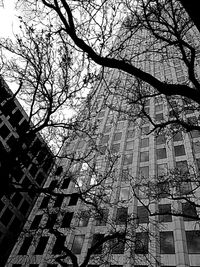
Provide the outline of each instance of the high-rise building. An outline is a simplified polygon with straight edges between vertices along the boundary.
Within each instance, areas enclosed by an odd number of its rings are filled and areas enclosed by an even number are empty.
[[[51,175],[45,184],[46,188],[52,183],[57,193],[66,193],[56,197],[47,196],[43,194],[38,198],[21,235],[12,252],[7,263],[7,267],[31,266],[46,267],[61,266],[58,262],[64,262],[72,266],[68,250],[72,251],[78,260],[78,264],[81,264],[93,247],[93,254],[89,262],[89,266],[145,267],[150,266],[189,267],[200,266],[200,233],[198,221],[199,210],[190,204],[181,196],[194,197],[193,192],[198,193],[195,183],[188,181],[187,176],[198,176],[200,165],[200,134],[197,130],[190,133],[175,128],[169,132],[165,131],[155,132],[152,125],[145,114],[149,114],[155,122],[161,122],[167,118],[174,116],[174,110],[181,103],[187,100],[179,97],[167,98],[163,96],[147,98],[141,98],[141,104],[133,105],[136,94],[133,88],[141,85],[135,78],[116,70],[104,70],[104,77],[92,93],[94,97],[89,97],[83,109],[82,116],[90,115],[78,137],[74,138],[63,148],[62,155],[73,155],[73,160],[61,160],[58,172],[60,176]],[[179,60],[173,60],[160,63],[159,58],[151,60],[155,55],[150,54],[147,60],[141,52],[142,58],[138,58],[138,51],[144,49],[145,45],[137,46],[138,38],[134,38],[122,53],[130,54],[131,59],[137,62],[143,62],[143,69],[161,79],[181,83],[186,79],[186,71]],[[196,121],[200,113],[186,102],[184,116],[190,121]],[[148,37],[143,32],[142,37],[145,43]],[[108,241],[100,243],[106,236]],[[147,87],[146,92],[153,90]],[[94,249],[95,243],[100,245]],[[168,195],[177,197],[173,199]],[[192,34],[186,37],[191,38]]]
[[[30,128],[27,115],[18,101],[13,95],[4,80],[0,77],[0,88],[1,92],[0,101],[0,174],[1,178],[0,185],[0,266],[4,266],[5,263],[29,214],[34,204],[38,194],[36,190],[32,190],[34,184],[36,188],[41,188],[46,180],[52,164],[53,162],[53,156],[51,152],[40,135],[36,134],[32,135],[32,139],[26,137],[26,133]],[[19,138],[21,138],[23,144],[19,146]],[[45,160],[47,164],[43,164]]]

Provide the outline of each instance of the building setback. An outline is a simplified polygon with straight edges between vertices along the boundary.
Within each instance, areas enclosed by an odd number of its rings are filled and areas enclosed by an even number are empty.
[[[90,119],[84,124],[82,135],[68,142],[63,149],[62,154],[74,152],[74,160],[64,160],[60,161],[60,176],[51,175],[45,184],[45,188],[52,184],[55,188],[55,192],[66,193],[56,198],[44,195],[40,195],[25,225],[23,233],[16,244],[10,256],[6,266],[11,267],[28,266],[47,267],[60,266],[55,259],[62,255],[66,255],[62,248],[63,244],[77,256],[79,264],[83,262],[89,248],[106,236],[110,234],[126,232],[126,243],[124,236],[119,236],[99,246],[90,260],[89,266],[142,267],[152,266],[189,267],[200,266],[200,231],[199,226],[193,218],[171,215],[172,210],[196,217],[199,213],[199,209],[190,207],[184,200],[171,200],[168,196],[173,189],[182,194],[190,194],[196,185],[185,180],[171,188],[164,180],[172,170],[180,171],[179,176],[198,175],[200,166],[200,133],[196,131],[189,133],[182,131],[176,131],[172,134],[163,131],[158,134],[150,131],[154,128],[144,115],[138,116],[141,107],[128,104],[128,97],[134,97],[133,88],[136,82],[134,78],[117,70],[105,70],[104,78],[98,87],[90,104],[86,103],[82,116],[90,114]],[[157,63],[135,57],[134,61],[144,60],[143,69],[161,79],[181,84],[186,78],[186,73],[180,62],[176,60],[160,65],[157,57]],[[142,104],[146,112],[158,123],[173,115],[173,109],[183,102],[181,98],[168,99],[162,97],[146,98]],[[186,106],[185,117],[189,120],[196,120],[200,113]],[[136,40],[131,40],[128,49],[124,53],[136,54],[140,48],[135,44]],[[89,139],[88,129],[95,129],[90,126],[96,126],[96,135],[93,131]],[[64,257],[68,267],[73,264],[68,257]],[[59,230],[60,234],[49,233],[49,229]],[[79,155],[83,159],[76,162],[75,155]],[[149,210],[152,213],[159,213],[159,215],[150,216]],[[80,192],[83,192],[82,196],[84,200],[80,198]],[[124,107],[128,112],[122,112]],[[92,202],[96,207],[87,203]],[[145,41],[145,32],[142,33]],[[127,98],[126,92],[130,93]]]
[[[33,134],[31,138],[27,138],[26,134],[30,128],[27,115],[16,98],[15,98],[2,77],[0,77],[0,89],[1,93],[0,98],[0,175],[1,179],[0,184],[0,265],[3,267],[17,239],[23,226],[26,221],[31,210],[34,204],[38,194],[33,188],[33,184],[37,188],[41,188],[46,180],[52,164],[53,162],[53,156],[46,144],[39,134]]]

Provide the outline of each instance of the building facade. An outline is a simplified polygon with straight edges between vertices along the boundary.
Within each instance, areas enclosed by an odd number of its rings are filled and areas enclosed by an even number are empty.
[[[185,109],[184,117],[189,121],[198,121],[199,111],[183,98],[176,97],[168,99],[162,96],[141,99],[140,105],[134,105],[135,93],[134,86],[139,86],[138,82],[132,77],[117,70],[105,70],[104,77],[95,89],[94,97],[90,102],[85,104],[82,116],[90,115],[78,137],[69,141],[63,149],[62,155],[73,153],[73,160],[63,159],[60,163],[60,176],[51,175],[45,184],[45,188],[52,184],[59,196],[40,195],[33,209],[21,235],[10,256],[6,266],[10,267],[29,266],[48,267],[63,266],[57,262],[64,260],[66,266],[73,266],[64,246],[75,254],[79,264],[83,263],[89,251],[100,241],[98,248],[94,249],[93,254],[88,264],[94,267],[98,266],[141,267],[153,266],[188,267],[200,266],[200,231],[198,221],[200,208],[188,205],[188,201],[181,197],[173,199],[173,196],[186,196],[192,200],[196,196],[195,202],[199,203],[198,195],[199,191],[195,184],[184,177],[198,177],[200,165],[200,132],[194,131],[189,133],[177,128],[159,132],[153,131],[154,126],[145,114],[150,115],[154,122],[161,122],[174,117],[175,109],[180,105],[184,105]],[[153,63],[149,57],[145,59],[141,50],[141,58],[132,58],[136,64],[143,61],[143,69],[163,80],[179,83],[184,82],[187,76],[186,71],[178,59],[169,62]],[[138,40],[134,39],[123,52],[131,56],[138,55],[138,51],[146,46],[136,46]],[[149,37],[142,33],[143,40]],[[145,92],[150,93],[152,89],[147,88]],[[108,239],[101,243],[102,239],[109,236]],[[150,55],[155,59],[156,55]],[[161,59],[156,58],[157,62]]]
[[[0,261],[2,267],[5,263],[29,214],[34,204],[37,197],[37,193],[31,189],[34,183],[36,187],[42,187],[47,178],[47,175],[51,167],[53,160],[53,156],[46,144],[39,134],[33,134],[32,139],[26,138],[26,133],[30,128],[27,115],[20,104],[14,96],[3,79],[0,77],[0,87],[1,91],[0,104],[0,169],[1,173],[0,192]],[[17,145],[20,137],[23,141],[23,145],[21,146]],[[43,164],[44,160],[48,161],[45,165]]]

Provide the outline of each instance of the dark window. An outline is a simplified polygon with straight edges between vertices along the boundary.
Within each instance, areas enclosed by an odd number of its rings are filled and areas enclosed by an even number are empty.
[[[163,254],[173,254],[175,253],[175,249],[174,240],[173,232],[169,231],[165,231],[167,232],[160,232],[160,253]]]
[[[98,242],[102,240],[104,237],[104,235],[102,234],[95,234],[94,233],[92,242],[91,247],[92,247]],[[93,253],[96,254],[101,254],[102,253],[103,245],[102,244],[98,246]]]
[[[141,147],[143,148],[144,147],[148,147],[149,145],[149,138],[145,138],[141,139]]]
[[[164,113],[160,113],[155,115],[155,119],[156,121],[160,121],[164,119],[163,114]]]
[[[185,150],[184,145],[177,145],[179,146],[174,146],[174,150],[176,158],[178,156],[186,155],[185,154]]]
[[[125,244],[125,240],[121,238],[122,239],[117,239],[117,238],[113,240],[111,240],[111,253],[114,254],[123,254],[124,252]]]
[[[138,254],[147,254],[148,252],[148,239],[149,241],[148,233],[146,232],[142,232],[140,233],[136,233],[135,248],[135,253]]]
[[[191,130],[191,134],[192,138],[196,138],[200,137],[200,131],[196,130],[192,131]]]
[[[127,135],[127,139],[134,138],[135,133],[134,130],[128,130]]]
[[[43,215],[36,215],[34,218],[33,222],[31,224],[30,229],[37,229],[41,221]]]
[[[5,205],[0,198],[0,213],[2,211]]]
[[[36,177],[35,176],[38,170],[37,166],[34,164],[33,163],[29,171],[29,173],[30,173],[32,177]]]
[[[96,226],[105,226],[107,221],[108,217],[109,210],[107,209],[102,209],[104,210],[100,210],[98,214],[97,214],[95,218],[96,220]]]
[[[85,236],[83,235],[75,235],[74,237],[73,246],[72,244],[72,249],[71,249],[74,254],[81,254],[81,252]]]
[[[165,144],[166,140],[166,138],[164,134],[160,134],[160,135],[156,137],[156,145]]]
[[[132,163],[133,159],[133,154],[126,154],[128,155],[124,155],[123,162],[124,165],[127,165]]]
[[[87,211],[82,211],[80,215],[79,222],[78,226],[81,227],[86,227],[88,225],[89,219],[89,212]]]
[[[167,181],[162,181],[164,182],[158,182],[157,185],[157,197],[160,198],[165,198],[165,197],[169,196],[170,191],[169,184]]]
[[[69,177],[68,179],[66,179],[64,180],[62,185],[61,188],[63,189],[67,189],[69,185],[70,181]]]
[[[143,166],[145,167],[140,167],[139,172],[140,177],[144,178],[148,178],[149,176],[149,167],[147,166]]]
[[[172,220],[171,209],[171,205],[169,204],[159,204],[158,209],[159,207],[159,222],[171,222]]]
[[[72,220],[73,216],[74,213],[72,212],[69,212],[65,213],[63,218],[61,227],[65,228],[69,228]]]
[[[19,229],[21,225],[21,221],[16,217],[15,217],[11,224],[9,228],[10,231],[15,233],[16,229]]]
[[[10,131],[8,127],[4,124],[3,124],[0,129],[0,136],[4,139],[9,135]]]
[[[19,207],[18,206],[21,201],[23,197],[22,196],[19,192],[16,192],[12,198],[12,203],[15,207]]]
[[[119,152],[120,148],[120,144],[112,144],[111,149],[111,153],[115,153]]]
[[[156,149],[157,160],[158,159],[162,159],[167,157],[166,153],[166,149],[164,148],[160,148],[162,149]]]
[[[137,209],[137,216],[138,222],[139,224],[144,223],[148,223],[149,221],[149,214],[147,208],[146,208],[143,206],[138,206]]]
[[[188,252],[190,254],[199,254],[200,252],[200,231],[196,231],[192,230],[194,231],[186,231],[186,237]]]
[[[190,204],[191,203],[183,203],[182,206],[182,211],[183,215],[186,215],[183,217],[184,221],[191,221],[196,219],[194,218],[198,219],[197,211],[196,210],[195,206]],[[189,217],[184,217],[187,216]]]
[[[31,244],[33,237],[29,236],[30,237],[25,237],[23,242],[18,253],[20,255],[26,255],[29,248]]]
[[[46,225],[46,227],[44,228],[51,229],[54,227],[54,226],[56,222],[57,217],[57,213],[53,213],[48,215],[48,219]]]
[[[180,132],[178,132],[173,136],[173,140],[174,142],[183,140],[182,133]]]
[[[101,140],[101,144],[103,144],[107,143],[109,139],[109,135],[104,135]]]
[[[35,179],[38,185],[42,185],[43,181],[44,183],[45,177],[41,172],[40,172],[39,172]]]
[[[122,207],[123,208],[119,208],[117,209],[116,220],[116,224],[120,225],[122,224],[126,224],[127,222],[128,212],[128,208]]]
[[[2,216],[1,217],[1,221],[7,228],[7,226],[9,223],[13,215],[13,213],[8,207],[4,212]]]
[[[122,134],[122,132],[117,132],[119,133],[115,133],[113,139],[113,141],[117,141],[121,140]]]
[[[41,255],[43,254],[47,244],[49,237],[43,236],[41,237],[40,238],[40,239],[35,250],[34,254],[37,255]]]
[[[11,148],[13,148],[16,144],[16,139],[12,134],[9,139],[7,141],[7,145]]]
[[[28,202],[25,200],[24,200],[19,210],[20,210],[20,212],[24,215],[26,215],[28,211],[30,206]]]
[[[71,206],[76,205],[79,197],[77,193],[75,193],[71,195],[70,200],[68,206]]]
[[[50,200],[50,196],[45,196],[42,201],[40,207],[40,209],[47,208],[48,204]]]
[[[63,195],[59,195],[58,197],[57,195],[55,202],[54,203],[54,207],[61,207],[62,203],[63,203],[64,197]]]
[[[144,152],[140,152],[140,162],[144,162],[149,161],[149,151],[142,151]]]
[[[58,236],[53,247],[52,252],[53,255],[60,254],[62,253],[64,244],[65,242],[66,237],[64,236]]]

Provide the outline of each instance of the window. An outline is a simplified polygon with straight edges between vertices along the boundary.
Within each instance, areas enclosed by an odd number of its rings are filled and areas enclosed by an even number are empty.
[[[119,152],[120,148],[120,144],[113,144],[111,147],[111,152],[114,153],[115,153]]]
[[[117,141],[121,140],[122,134],[122,132],[117,132],[119,133],[115,133],[113,139],[113,141]]]
[[[145,138],[141,139],[141,147],[143,148],[144,147],[148,147],[149,145],[149,138]]]
[[[3,124],[0,129],[0,136],[4,139],[9,135],[10,131],[6,125],[4,124]]]
[[[163,105],[161,104],[159,104],[155,106],[155,112],[159,112],[163,110]]]
[[[72,212],[69,212],[65,213],[63,218],[61,227],[64,228],[69,228],[72,220],[73,216],[74,213]]]
[[[175,253],[175,249],[174,240],[173,232],[169,231],[165,231],[167,232],[160,232],[160,253],[163,254],[173,254]]]
[[[144,162],[149,161],[149,151],[142,151],[144,152],[140,152],[140,162]]]
[[[176,158],[178,156],[186,155],[185,154],[185,150],[184,145],[177,145],[179,146],[174,146],[174,150]]]
[[[13,213],[8,207],[4,212],[2,216],[1,217],[1,222],[7,227],[12,218],[13,214]]]
[[[18,253],[18,255],[26,255],[29,248],[31,244],[33,237],[31,236],[27,237],[25,237],[23,242]]]
[[[183,140],[182,133],[181,132],[177,132],[173,137],[173,141],[175,142],[178,141],[182,141]]]
[[[191,134],[192,138],[196,138],[200,137],[200,131],[196,130],[192,131],[191,130]]]
[[[71,195],[70,200],[68,206],[72,206],[77,204],[78,200],[79,197],[77,193],[75,193]]]
[[[193,147],[195,154],[200,153],[200,142],[193,142],[192,146],[193,144]]]
[[[109,139],[109,135],[104,135],[101,139],[101,144],[103,144],[107,143]]]
[[[191,204],[186,202],[187,203],[183,203],[182,206],[182,211],[183,215],[185,215],[183,218],[184,221],[190,221],[195,220],[195,216],[197,220],[198,216],[197,213],[196,208],[195,206]],[[186,216],[188,216],[188,217],[184,217]]]
[[[12,198],[12,203],[15,207],[19,207],[18,206],[21,201],[23,197],[22,196],[19,192],[15,192],[13,197]]]
[[[156,137],[156,145],[158,145],[165,144],[166,140],[166,138],[164,134],[160,134],[160,135]]]
[[[162,149],[156,149],[157,160],[158,159],[162,159],[167,157],[166,153],[166,149],[164,148],[160,148]]]
[[[102,240],[104,238],[104,234],[95,234],[94,233],[92,242],[91,247],[92,247],[98,242]],[[101,254],[102,253],[103,245],[99,245],[93,253],[96,254]]]
[[[118,198],[122,201],[127,201],[129,198],[129,187],[123,187],[125,188],[121,188],[120,193],[120,197]]]
[[[28,202],[25,200],[24,200],[19,210],[20,210],[20,212],[24,215],[26,215],[28,211],[30,206]]]
[[[167,164],[165,163],[161,164],[157,164],[157,176],[160,177],[165,176],[167,174],[168,170]]]
[[[169,204],[159,204],[158,209],[159,207],[159,222],[172,222],[171,207],[171,205]]]
[[[123,207],[121,208],[117,208],[116,220],[116,224],[118,225],[125,224],[127,223],[128,213],[128,208]]]
[[[125,146],[125,150],[133,150],[134,146],[134,141],[127,141]]]
[[[124,154],[123,160],[123,164],[126,165],[131,164],[133,159],[133,154],[126,154],[125,156]]]
[[[22,221],[16,217],[15,217],[11,224],[9,228],[9,230],[15,233],[16,229],[20,228]]]
[[[194,231],[186,231],[186,239],[188,251],[189,254],[199,254],[200,252],[200,231],[196,231],[192,230]]]
[[[127,133],[127,139],[129,139],[134,138],[135,134],[135,131],[133,130],[128,130]]]
[[[50,200],[50,196],[45,196],[42,201],[40,207],[40,209],[47,208],[48,204]]]
[[[142,232],[140,233],[136,233],[135,248],[135,253],[138,254],[147,254],[148,252],[148,238],[149,240],[148,233],[146,232]]]
[[[52,229],[54,226],[56,222],[57,217],[57,213],[52,213],[54,214],[48,214],[48,219],[46,225],[46,227],[44,228],[48,229]]]
[[[100,210],[98,214],[97,214],[95,218],[96,222],[96,226],[105,226],[108,218],[109,210],[107,209],[103,209],[101,210]]]
[[[148,223],[149,221],[149,214],[147,208],[146,208],[143,206],[138,206],[137,209],[137,215],[138,223],[140,224],[144,223]]]
[[[89,219],[89,212],[87,211],[82,211],[80,215],[79,222],[78,226],[81,227],[86,227],[88,225]]]
[[[81,252],[85,236],[83,235],[75,235],[74,237],[73,246],[72,244],[72,249],[71,249],[74,254],[81,254]]]
[[[60,254],[62,253],[66,237],[64,236],[58,236],[56,239],[55,243],[53,247],[52,252],[53,255]]]
[[[125,245],[125,240],[121,239],[123,238],[117,239],[117,238],[113,240],[112,239],[110,243],[111,247],[111,253],[114,254],[122,254],[124,253]]]
[[[54,204],[54,208],[57,207],[61,207],[62,203],[63,203],[64,197],[63,195],[60,195],[56,197]]]
[[[104,133],[106,133],[110,132],[111,128],[111,126],[109,125],[107,126],[105,126],[104,131]]]
[[[169,196],[170,190],[168,181],[164,181],[162,182],[158,182],[157,185],[157,197],[160,198],[164,198],[168,196]]]
[[[159,122],[160,121],[164,119],[163,114],[164,113],[160,113],[155,115],[155,120]]]
[[[121,175],[122,176],[121,179],[123,181],[125,181],[129,179],[129,177],[130,169],[126,168],[127,169],[123,169]]]
[[[69,177],[68,179],[65,179],[62,184],[61,189],[67,189],[69,185],[70,181]]]
[[[149,127],[150,126],[145,126],[141,128],[142,134],[144,135],[148,134],[150,130]]]
[[[145,167],[140,167],[139,172],[139,174],[141,178],[145,178],[145,179],[149,177],[149,166],[143,166]]]
[[[41,236],[43,237],[40,237],[40,239],[35,250],[34,254],[37,255],[41,255],[43,254],[47,244],[49,237],[45,236]]]
[[[52,191],[56,188],[58,184],[58,180],[52,180],[48,188],[48,189]]]
[[[35,216],[33,221],[30,227],[31,231],[33,229],[37,229],[38,228],[41,221],[43,215],[41,214],[42,215],[37,215]]]

